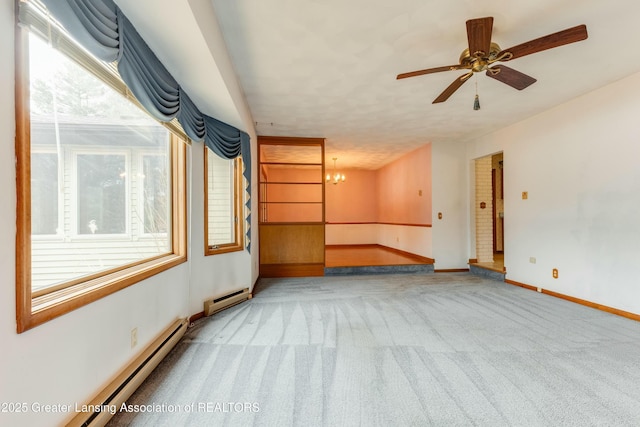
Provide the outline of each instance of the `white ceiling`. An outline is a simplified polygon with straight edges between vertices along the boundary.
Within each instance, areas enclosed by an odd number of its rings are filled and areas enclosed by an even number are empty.
[[[640,71],[640,55],[632,53],[640,38],[640,2],[629,0],[606,2],[599,0],[481,0],[393,0],[116,0],[119,5],[203,111],[242,128],[242,121],[227,89],[230,76],[210,70],[217,64],[206,41],[207,22],[218,22],[229,54],[231,67],[248,104],[258,135],[326,137],[326,158],[338,157],[338,166],[374,169],[428,142],[463,142],[532,116],[595,89]],[[505,48],[580,24],[587,24],[588,40],[512,60],[508,65],[539,80],[521,92],[479,73],[441,105],[430,103],[463,71],[452,71],[400,80],[394,79],[398,73],[454,64],[467,43],[465,23],[466,19],[494,16],[493,41]],[[476,78],[482,109],[472,110]],[[156,27],[178,22],[172,31],[163,33]],[[213,8],[202,8],[202,2],[212,1]]]

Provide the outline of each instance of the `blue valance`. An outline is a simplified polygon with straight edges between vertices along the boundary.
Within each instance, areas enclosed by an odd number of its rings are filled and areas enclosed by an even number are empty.
[[[184,91],[180,90],[180,109],[178,113],[178,120],[186,133],[193,141],[203,141],[205,137],[205,124],[204,117],[200,112],[195,105]]]
[[[119,57],[119,39],[117,17],[117,7],[112,0],[42,0],[47,9],[80,44],[99,59],[108,62],[113,62]]]
[[[238,132],[236,128],[219,121],[211,117],[206,116],[204,117],[206,131],[205,140],[205,144],[215,153],[222,158],[231,159],[236,157],[241,154],[241,136],[242,132]]]
[[[152,51],[120,9],[116,6],[113,0],[41,0],[51,14],[82,46],[99,59],[106,62],[117,62],[119,74],[136,98],[149,113],[158,120],[167,122],[177,118],[188,137],[195,141],[202,141],[219,156],[228,159],[242,156],[245,168],[243,175],[247,181],[247,248],[250,252],[250,232],[251,162],[250,139],[248,134],[236,128],[204,114],[203,115]]]
[[[136,98],[152,116],[161,121],[170,121],[177,116],[180,106],[179,88],[178,84],[141,37],[127,18],[126,18],[118,8],[118,23],[120,39],[120,54],[117,64],[119,74]]]

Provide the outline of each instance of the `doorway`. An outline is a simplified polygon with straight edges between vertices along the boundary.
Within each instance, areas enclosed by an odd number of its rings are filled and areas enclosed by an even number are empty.
[[[504,273],[504,215],[504,177],[503,168],[504,164],[503,153],[501,152],[475,160],[475,209],[476,241],[476,257],[471,264],[483,268]]]
[[[503,161],[503,154],[501,153],[492,156],[492,204],[493,210],[492,214],[493,222],[493,248],[494,258],[500,255],[504,255],[504,184]]]

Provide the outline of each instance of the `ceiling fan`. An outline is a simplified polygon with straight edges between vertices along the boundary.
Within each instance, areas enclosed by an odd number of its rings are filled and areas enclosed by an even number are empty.
[[[461,52],[459,64],[432,68],[399,74],[396,79],[401,79],[439,72],[457,70],[471,70],[458,78],[439,95],[433,102],[434,104],[444,102],[476,72],[486,71],[486,75],[517,89],[522,90],[534,83],[536,79],[504,65],[494,63],[507,61],[538,52],[583,40],[588,37],[586,25],[581,25],[551,34],[502,50],[499,45],[491,41],[493,22],[493,17],[470,19],[466,22],[468,43],[469,47]]]

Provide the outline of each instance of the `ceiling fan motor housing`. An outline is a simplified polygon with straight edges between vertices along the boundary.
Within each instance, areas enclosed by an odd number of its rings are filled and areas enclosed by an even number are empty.
[[[490,64],[495,61],[501,51],[500,45],[492,42],[490,46],[490,53],[480,56],[471,55],[468,47],[462,51],[459,61],[460,65],[475,72],[486,71]]]

